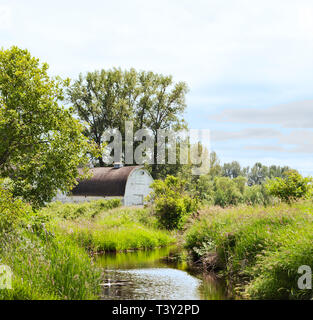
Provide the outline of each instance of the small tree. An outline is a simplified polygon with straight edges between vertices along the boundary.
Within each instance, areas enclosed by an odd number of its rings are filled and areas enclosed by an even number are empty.
[[[173,176],[167,176],[166,180],[155,180],[151,186],[153,191],[149,197],[150,200],[154,200],[154,207],[155,213],[158,219],[161,226],[167,229],[181,229],[189,215],[197,210],[198,206],[198,200],[192,198],[186,193],[185,186],[185,181]]]
[[[284,178],[277,178],[267,181],[266,187],[270,194],[279,198],[283,201],[290,203],[299,199],[304,198],[308,196],[312,190],[312,177],[302,177],[297,171],[293,170],[292,171],[288,171],[284,174]]]

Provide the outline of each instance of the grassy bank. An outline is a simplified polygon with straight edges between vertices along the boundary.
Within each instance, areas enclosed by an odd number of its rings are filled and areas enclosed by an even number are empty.
[[[257,299],[309,299],[313,297],[312,290],[298,290],[297,281],[300,276],[297,272],[300,265],[307,265],[313,267],[313,204],[309,202],[301,202],[290,206],[283,204],[272,207],[251,207],[245,206],[229,209],[209,208],[202,211],[198,220],[193,222],[185,235],[186,239],[186,246],[192,251],[194,259],[202,261],[207,268],[219,271],[225,275],[237,288],[237,292],[246,298]]]
[[[175,241],[168,232],[158,229],[156,219],[151,215],[147,209],[141,208],[131,208],[119,207],[115,199],[108,201],[99,201],[88,204],[68,204],[64,205],[60,203],[51,204],[48,208],[43,211],[44,214],[55,217],[54,224],[55,229],[82,246],[92,251],[118,251],[134,249],[150,249],[169,245]]]
[[[95,266],[85,250],[81,248],[78,244],[64,237],[59,233],[54,233],[50,228],[50,219],[39,213],[35,214],[30,207],[18,200],[14,200],[8,191],[0,189],[0,264],[9,266],[13,273],[12,282],[12,290],[8,289],[0,290],[0,299],[29,299],[33,300],[44,299],[93,299],[97,297],[99,290],[100,272]]]
[[[130,208],[121,208],[119,200],[101,201],[79,204],[70,204],[52,203],[38,213],[32,212],[31,208],[20,201],[15,200],[6,192],[0,198],[0,264],[9,266],[13,273],[13,290],[0,290],[0,299],[30,299],[34,300],[43,299],[97,299],[99,295],[101,276],[101,272],[95,265],[89,251],[116,251],[120,250],[153,248],[167,245],[174,241],[168,232],[157,230],[155,220],[146,209]]]

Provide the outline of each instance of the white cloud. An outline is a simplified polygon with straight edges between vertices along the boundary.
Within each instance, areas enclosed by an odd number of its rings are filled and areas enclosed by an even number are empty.
[[[279,105],[266,108],[246,108],[226,109],[224,110],[214,117],[216,120],[237,123],[272,124],[287,128],[313,128],[313,100],[305,100],[307,101],[302,101]]]
[[[307,1],[248,1],[244,0],[232,1],[213,0],[209,1],[170,1],[161,0],[157,2],[139,0],[127,1],[75,1],[54,1],[49,3],[40,1],[15,1],[12,5],[16,14],[13,29],[14,38],[3,40],[8,44],[16,43],[27,47],[32,51],[37,52],[52,65],[55,72],[76,74],[82,70],[114,66],[133,67],[173,74],[177,80],[186,80],[192,88],[205,83],[211,84],[222,81],[265,81],[269,83],[285,82],[294,83],[294,77],[313,78],[307,71],[307,67],[313,67],[312,55],[313,51],[313,34],[310,22],[310,15],[313,11],[313,4]]]
[[[255,139],[253,140],[260,139],[267,139],[280,138],[282,134],[279,130],[277,130],[269,128],[248,128],[238,131],[229,131],[217,130],[211,131],[211,137],[213,141],[231,141],[240,140]]]

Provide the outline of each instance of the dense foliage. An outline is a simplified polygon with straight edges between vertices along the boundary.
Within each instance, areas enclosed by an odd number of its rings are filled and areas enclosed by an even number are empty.
[[[313,182],[312,178],[306,177],[302,177],[298,172],[294,171],[289,171],[285,173],[284,178],[278,178],[268,181],[266,186],[270,194],[279,198],[283,201],[290,203],[299,199],[307,197],[312,195],[312,182]]]
[[[162,169],[166,171],[167,167],[157,165],[157,147],[156,138],[159,129],[169,129],[174,131],[186,127],[185,123],[182,116],[186,107],[185,100],[185,95],[187,91],[187,85],[183,82],[174,83],[171,76],[165,76],[151,72],[138,72],[133,69],[123,71],[120,69],[115,69],[88,72],[86,76],[80,75],[78,79],[74,82],[68,91],[70,101],[76,111],[79,118],[85,125],[85,135],[91,140],[95,142],[100,150],[105,146],[103,139],[104,132],[109,129],[118,129],[124,140],[125,128],[125,121],[133,121],[133,126],[134,132],[140,129],[149,129],[149,134],[155,141],[153,148],[154,149],[153,158],[146,159],[150,166],[153,177],[159,177]],[[97,158],[96,165],[104,166],[105,162],[102,155]],[[163,178],[169,172],[163,172],[162,174]],[[135,142],[134,149],[138,143],[139,142]]]
[[[63,87],[68,82],[57,79],[51,79],[48,75],[48,64],[42,64],[26,50],[22,50],[16,47],[6,50],[0,50],[0,177],[10,177],[12,181],[13,192],[14,196],[21,196],[35,206],[40,206],[52,199],[58,190],[65,192],[69,191],[74,185],[78,176],[78,166],[87,162],[86,152],[90,149],[87,140],[82,133],[82,128],[78,121],[73,118],[72,111],[64,109],[60,104],[63,99]]]
[[[154,212],[158,219],[161,226],[168,229],[181,229],[189,216],[197,210],[198,205],[198,201],[187,194],[185,187],[187,182],[174,176],[167,176],[166,180],[155,180],[151,186],[153,190],[149,198],[154,201],[153,208]]]

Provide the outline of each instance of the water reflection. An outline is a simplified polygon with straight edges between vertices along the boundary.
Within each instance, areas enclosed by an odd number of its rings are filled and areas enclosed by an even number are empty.
[[[225,285],[210,275],[204,275],[189,266],[181,256],[184,253],[176,248],[169,247],[156,250],[106,254],[99,256],[96,260],[99,266],[105,268],[105,278],[102,284],[102,299],[115,300],[135,299],[142,300],[146,299],[151,300],[159,299],[162,300],[174,300],[179,299],[188,300],[211,299],[225,299]]]

